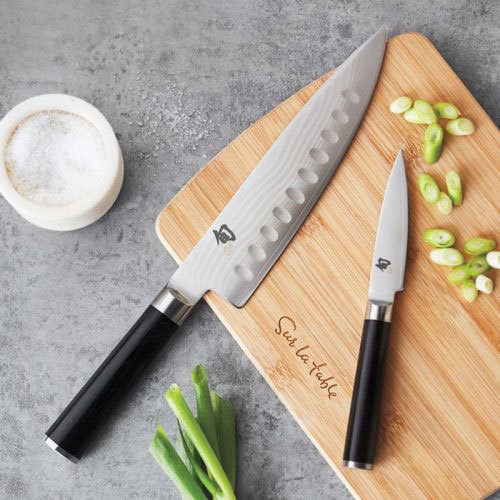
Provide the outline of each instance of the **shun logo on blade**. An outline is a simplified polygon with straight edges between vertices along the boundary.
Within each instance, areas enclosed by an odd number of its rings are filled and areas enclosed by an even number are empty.
[[[218,230],[213,230],[216,240],[218,247],[220,242],[222,243],[224,250],[225,255],[230,255],[232,250],[232,244],[231,242],[236,240],[236,237],[234,233],[226,224],[222,224]]]
[[[390,269],[391,261],[388,260],[383,258],[379,258],[377,264],[375,264],[375,267],[379,268],[382,272],[387,271],[387,272],[391,272],[391,267]]]

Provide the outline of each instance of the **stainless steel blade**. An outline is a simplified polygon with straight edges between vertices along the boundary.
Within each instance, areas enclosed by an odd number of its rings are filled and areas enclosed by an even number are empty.
[[[243,306],[296,232],[319,197],[342,159],[356,132],[371,98],[383,60],[387,30],[383,27],[350,56],[310,99],[279,137],[172,277],[168,285],[194,303],[198,301],[207,290],[213,290],[237,306]]]
[[[368,297],[371,302],[380,303],[393,303],[395,293],[403,290],[406,261],[408,232],[408,213],[407,186],[404,159],[400,150],[395,161],[388,181],[383,200],[379,221],[373,257]]]

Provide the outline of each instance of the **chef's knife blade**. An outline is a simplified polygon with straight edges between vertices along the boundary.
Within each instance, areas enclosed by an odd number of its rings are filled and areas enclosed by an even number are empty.
[[[389,335],[392,308],[395,293],[403,290],[407,248],[408,218],[407,186],[403,156],[401,150],[396,159],[389,178],[385,192],[381,211],[373,256],[367,308],[356,373],[344,451],[343,465],[350,468],[371,469],[374,463],[379,418],[382,396],[384,367]]]
[[[383,27],[345,61],[311,98],[283,132],[172,277],[168,285],[195,303],[210,289],[239,307],[243,306],[301,225],[334,173],[352,140],[367,108],[377,81],[384,54],[386,31]]]
[[[386,28],[377,32],[348,58],[320,88],[290,123],[172,277],[167,285],[66,408],[46,434],[47,445],[71,460],[77,461],[83,454],[98,422],[144,366],[166,342],[207,290],[213,290],[237,306],[243,306],[296,232],[334,173],[358,128],[371,98],[381,67],[385,50]]]

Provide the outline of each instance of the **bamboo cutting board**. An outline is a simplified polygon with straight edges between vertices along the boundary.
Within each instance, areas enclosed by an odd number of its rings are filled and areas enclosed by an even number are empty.
[[[466,239],[479,235],[499,240],[500,144],[497,128],[428,40],[420,34],[406,33],[389,41],[379,82],[363,123],[336,174],[301,229],[244,308],[238,310],[210,291],[206,300],[339,476],[355,495],[365,498],[480,498],[499,487],[500,466],[498,441],[499,389],[499,290],[468,305],[461,297],[460,290],[447,282],[446,271],[431,263],[421,235],[426,227],[445,227],[455,232],[459,249]],[[392,163],[399,148],[403,148],[408,177],[410,222],[406,290],[396,298],[388,356],[377,460],[373,472],[352,470],[340,467],[366,301],[372,252],[382,198]],[[240,135],[203,168],[163,210],[157,220],[157,234],[177,261],[181,262],[295,114],[326,79],[326,75],[288,99]],[[431,100],[452,100],[478,127],[471,137],[447,137],[443,155],[437,164],[427,167],[419,157],[423,128],[412,125],[387,110],[391,101],[402,94]],[[433,175],[444,190],[444,175],[450,168],[459,171],[465,185],[464,204],[447,217],[422,201],[416,187],[416,176],[424,169]],[[490,272],[500,286],[500,271]]]

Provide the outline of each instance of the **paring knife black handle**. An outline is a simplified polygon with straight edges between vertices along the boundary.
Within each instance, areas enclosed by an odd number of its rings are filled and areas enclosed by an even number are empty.
[[[161,349],[173,334],[181,322],[178,315],[171,314],[172,320],[164,313],[171,313],[171,307],[164,312],[158,305],[158,297],[145,311],[65,409],[46,433],[48,445],[73,462],[78,461],[82,456],[99,424],[107,415],[117,401],[137,379],[140,373]]]
[[[343,458],[343,465],[351,468],[372,469],[374,463],[378,428],[383,386],[384,368],[390,329],[390,323],[381,319],[365,319],[356,373]]]

